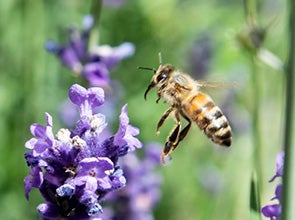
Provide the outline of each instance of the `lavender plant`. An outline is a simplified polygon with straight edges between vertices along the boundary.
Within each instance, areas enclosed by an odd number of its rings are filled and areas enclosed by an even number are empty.
[[[278,201],[274,204],[267,205],[265,206],[261,209],[261,213],[266,217],[267,217],[271,220],[280,220],[281,213],[282,209],[281,205],[282,203],[282,196],[281,198],[282,192],[282,183],[280,183],[276,186],[275,195],[271,200],[274,201],[274,200]],[[281,179],[283,175],[284,161],[284,156],[285,156],[284,152],[282,152],[278,154],[276,158],[276,173],[271,179],[269,182],[273,182],[275,179],[279,178]]]
[[[116,47],[112,47],[108,45],[104,45],[96,46],[90,49],[90,51],[88,47],[89,43],[90,33],[93,27],[93,17],[90,15],[86,15],[83,20],[82,25],[82,30],[80,31],[74,27],[69,28],[69,41],[67,45],[60,45],[49,39],[45,44],[45,48],[47,51],[56,55],[63,65],[70,69],[73,73],[84,78],[88,82],[90,86],[108,86],[110,83],[110,79],[109,75],[111,70],[123,59],[133,55],[135,50],[134,44],[127,42],[123,43]]]
[[[77,123],[75,129],[71,131],[62,127],[54,136],[53,129],[52,117],[46,112],[46,125],[31,124],[31,132],[34,137],[27,141],[25,146],[28,150],[25,154],[26,161],[31,171],[24,181],[26,198],[29,199],[29,194],[32,188],[38,188],[45,201],[37,207],[41,219],[87,219],[96,217],[102,212],[101,201],[108,193],[124,187],[126,183],[126,179],[121,168],[118,163],[119,158],[129,153],[142,146],[140,141],[134,136],[140,134],[138,129],[129,124],[129,119],[127,113],[127,105],[123,106],[119,119],[120,125],[116,134],[106,138],[102,138],[102,133],[107,128],[107,124],[104,114],[93,114],[93,109],[98,106],[104,104],[104,91],[100,88],[92,88],[86,89],[76,83],[69,89],[69,98],[71,102],[78,106],[80,114],[80,118]]]
[[[162,181],[161,176],[154,170],[161,164],[159,154],[160,156],[162,146],[157,143],[150,143],[145,146],[143,159],[141,158],[134,152],[127,155],[120,160],[120,165],[124,173],[128,184],[121,190],[112,192],[107,195],[106,200],[109,204],[108,212],[106,212],[101,215],[102,219],[123,220],[154,220],[153,210],[159,201],[161,195],[160,186]]]

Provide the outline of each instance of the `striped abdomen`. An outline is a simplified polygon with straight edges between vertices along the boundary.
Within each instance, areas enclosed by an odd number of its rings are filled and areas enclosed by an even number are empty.
[[[189,97],[184,104],[184,108],[185,112],[191,120],[195,121],[201,130],[215,143],[220,145],[229,146],[231,145],[232,137],[231,128],[226,118],[221,111],[219,107],[214,104],[211,98],[207,95],[200,92],[195,95]]]

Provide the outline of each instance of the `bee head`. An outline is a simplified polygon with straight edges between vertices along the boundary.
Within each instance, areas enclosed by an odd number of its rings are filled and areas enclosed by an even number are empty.
[[[174,71],[174,67],[172,65],[168,64],[162,65],[162,60],[161,53],[159,53],[159,61],[160,65],[158,69],[147,67],[137,67],[140,69],[146,70],[150,70],[154,72],[154,74],[151,80],[151,82],[148,86],[145,92],[144,97],[146,100],[146,97],[149,91],[156,86],[159,87],[166,83],[170,75],[170,73]]]

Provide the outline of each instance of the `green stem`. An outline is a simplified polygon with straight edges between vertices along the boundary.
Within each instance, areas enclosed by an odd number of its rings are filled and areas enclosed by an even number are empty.
[[[294,108],[295,100],[295,92],[294,88],[295,84],[295,53],[295,15],[294,11],[295,5],[295,1],[289,0],[289,52],[288,59],[286,67],[286,98],[285,121],[284,141],[285,159],[284,167],[283,184],[283,188],[282,211],[282,220],[291,220],[295,219],[295,168],[295,151],[294,146],[295,142],[294,127],[295,121],[294,114],[295,106]]]
[[[246,19],[252,19],[250,20],[255,21],[256,16],[257,12],[256,7],[256,0],[245,0],[243,1],[244,5],[244,12],[246,16]]]
[[[260,75],[258,70],[256,57],[255,54],[250,54],[252,70],[251,77],[252,83],[251,81],[252,87],[252,101],[253,99],[252,108],[252,132],[254,161],[253,166],[254,164],[254,170],[252,175],[251,186],[255,188],[254,192],[256,192],[255,196],[255,200],[256,204],[252,204],[251,208],[254,208],[254,212],[259,213],[257,216],[257,219],[261,219],[260,210],[261,209],[260,194],[262,187],[263,174],[262,169],[262,145],[260,128],[261,128],[260,118],[260,114],[259,109],[260,111],[261,95],[261,86]]]
[[[254,165],[256,172],[257,176],[258,188],[261,189],[261,184],[263,179],[262,164],[262,148],[261,133],[260,129],[261,127],[260,118],[260,114],[259,109],[260,111],[261,97],[261,81],[259,76],[260,76],[256,62],[257,60],[255,55],[251,56],[252,70],[252,91],[253,97],[252,122],[252,133],[254,149]]]
[[[251,180],[250,208],[257,214],[254,218],[257,219],[261,219],[260,210],[261,209],[260,194],[262,187],[263,174],[262,167],[262,141],[260,129],[261,129],[260,116],[261,92],[261,83],[259,69],[257,65],[257,60],[256,55],[257,49],[254,45],[252,50],[246,52],[250,52],[249,53],[251,65],[251,76],[252,98],[253,101],[252,106],[252,130],[254,162],[254,168]],[[247,25],[251,28],[255,28],[256,26],[257,8],[258,0],[244,0],[244,8],[246,20]]]
[[[98,44],[99,40],[99,32],[98,28],[101,14],[102,4],[102,0],[93,0],[92,3],[91,7],[90,12],[94,19],[93,29],[92,29],[90,38],[88,47],[91,48]]]

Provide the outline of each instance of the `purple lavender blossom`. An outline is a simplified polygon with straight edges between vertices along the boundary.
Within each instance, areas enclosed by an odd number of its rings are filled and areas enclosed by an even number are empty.
[[[31,132],[34,137],[27,141],[25,145],[28,150],[25,154],[26,162],[31,169],[29,174],[24,181],[26,198],[29,199],[29,194],[32,188],[38,188],[45,201],[44,203],[39,205],[37,209],[42,219],[55,219],[59,218],[72,219],[89,219],[97,216],[102,212],[101,201],[108,193],[125,186],[126,179],[121,168],[118,163],[118,158],[142,146],[140,141],[133,136],[139,134],[139,130],[129,124],[129,119],[127,115],[127,105],[123,106],[120,117],[120,126],[118,131],[114,136],[106,137],[101,135],[107,126],[105,116],[99,113],[93,114],[93,108],[104,104],[104,91],[100,88],[92,88],[86,89],[79,85],[75,84],[69,89],[69,97],[72,103],[78,106],[80,114],[80,118],[76,125],[76,128],[72,131],[63,128],[58,131],[56,135],[53,134],[53,128],[52,117],[46,112],[46,125],[31,124]]]
[[[104,219],[121,220],[153,220],[154,218],[152,213],[154,208],[159,201],[161,195],[160,190],[161,181],[161,176],[155,172],[156,167],[161,165],[161,160],[160,158],[162,145],[155,143],[150,143],[145,148],[145,156],[141,159],[134,153],[128,155],[120,160],[121,167],[124,172],[128,185],[124,188],[118,191],[115,191],[107,195],[108,200],[114,201],[114,205],[113,209],[116,211],[111,214],[109,212],[107,218],[104,213],[100,216]]]
[[[89,82],[90,86],[108,86],[110,82],[109,76],[110,70],[114,68],[122,59],[132,56],[134,54],[135,48],[133,44],[127,42],[120,45],[116,47],[111,47],[107,45],[98,46],[94,48],[89,51],[88,46],[90,34],[93,26],[93,17],[90,15],[86,15],[83,20],[82,25],[83,26],[81,31],[74,27],[69,28],[69,41],[67,45],[60,45],[49,39],[45,44],[45,49],[49,52],[54,54],[60,59],[61,63],[75,73],[75,74],[80,75],[86,79]]]
[[[212,59],[213,49],[213,43],[211,38],[208,34],[204,33],[201,37],[198,38],[192,46],[192,48],[189,53],[189,64],[193,75],[198,79],[204,78],[205,74],[208,73],[209,66]]]
[[[282,177],[283,173],[284,161],[284,152],[281,152],[277,155],[276,160],[276,174],[268,181],[270,182],[274,181],[276,178],[281,177]]]
[[[277,203],[264,206],[261,210],[261,212],[264,216],[269,218],[271,220],[280,220],[281,211],[282,211],[281,205],[282,201],[281,198],[282,188],[282,184],[280,183],[276,186],[275,195],[271,200],[274,201],[274,200],[278,202]],[[284,159],[284,152],[281,152],[277,155],[276,160],[276,173],[274,176],[269,182],[273,182],[276,178],[278,178],[282,177],[283,173]]]

